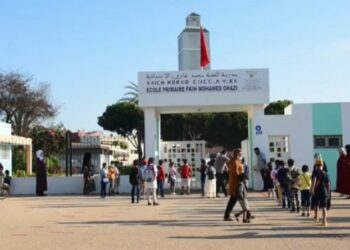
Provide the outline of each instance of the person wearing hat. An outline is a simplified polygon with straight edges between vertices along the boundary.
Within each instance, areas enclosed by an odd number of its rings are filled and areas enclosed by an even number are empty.
[[[318,210],[321,209],[322,211],[323,218],[322,223],[323,227],[328,225],[327,220],[327,207],[329,210],[328,203],[329,205],[330,193],[330,183],[328,175],[323,169],[323,164],[322,160],[316,160],[315,162],[315,166],[316,168],[313,174],[312,180],[311,193],[313,196],[315,217],[314,215],[314,218],[317,223],[319,219],[318,214]]]

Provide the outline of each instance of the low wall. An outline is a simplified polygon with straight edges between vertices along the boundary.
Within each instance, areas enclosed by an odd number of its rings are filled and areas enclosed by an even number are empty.
[[[65,195],[68,194],[78,194],[78,195],[83,193],[83,175],[66,176],[60,176],[48,177],[48,189],[47,194]],[[36,195],[36,177],[13,177],[11,183],[11,194],[16,195]],[[129,176],[121,176],[120,178],[119,193],[131,193],[131,187],[129,183]],[[95,175],[94,177],[96,188],[95,195],[100,193],[100,175]],[[193,180],[192,185],[192,189],[200,189],[200,184]],[[165,190],[169,187],[168,183],[165,184]],[[180,183],[178,183],[176,188],[180,188]]]

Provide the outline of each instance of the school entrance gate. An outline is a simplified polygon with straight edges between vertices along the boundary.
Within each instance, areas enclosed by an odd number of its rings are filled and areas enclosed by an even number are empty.
[[[188,113],[233,112],[246,112],[248,116],[248,152],[246,152],[249,166],[253,169],[255,164],[255,158],[253,154],[253,147],[261,147],[254,142],[256,136],[261,136],[265,133],[254,121],[255,116],[263,115],[265,105],[269,103],[269,74],[268,69],[242,69],[238,70],[210,70],[147,72],[139,72],[138,76],[139,92],[139,106],[143,109],[145,117],[145,153],[146,157],[153,157],[157,160],[162,158],[162,152],[160,147],[161,133],[161,114]],[[260,177],[255,171],[251,171],[252,186],[256,189],[261,188],[261,182]]]

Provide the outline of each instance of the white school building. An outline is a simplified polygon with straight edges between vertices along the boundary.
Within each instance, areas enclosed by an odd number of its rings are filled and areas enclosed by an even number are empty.
[[[160,115],[172,113],[230,112],[246,112],[248,116],[248,139],[241,144],[248,160],[248,164],[251,168],[251,184],[254,189],[262,189],[262,181],[259,172],[253,171],[256,161],[253,149],[258,146],[266,156],[268,161],[278,158],[284,159],[293,158],[297,166],[305,164],[312,168],[313,164],[313,156],[316,152],[321,153],[328,166],[333,188],[335,187],[336,173],[336,161],[338,157],[338,148],[346,144],[350,144],[350,130],[346,128],[350,121],[350,103],[331,103],[293,104],[287,107],[284,115],[264,115],[264,108],[270,103],[269,92],[269,69],[200,70],[199,65],[200,50],[199,45],[200,16],[193,13],[186,18],[187,25],[178,38],[179,42],[179,71],[145,72],[139,72],[138,76],[139,90],[139,106],[144,110],[145,118],[145,151],[147,157],[164,158],[164,154],[161,148],[161,122]],[[183,58],[191,57],[191,63],[185,63]],[[206,39],[209,39],[209,33],[206,29]]]

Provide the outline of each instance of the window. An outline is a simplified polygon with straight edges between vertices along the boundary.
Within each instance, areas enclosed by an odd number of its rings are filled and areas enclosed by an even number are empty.
[[[342,146],[342,136],[340,135],[328,135],[326,136],[314,136],[314,148],[338,148]]]

